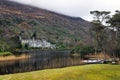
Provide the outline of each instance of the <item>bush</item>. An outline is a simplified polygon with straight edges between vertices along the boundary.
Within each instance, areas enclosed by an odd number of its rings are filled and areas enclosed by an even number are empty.
[[[77,53],[81,55],[81,57],[84,57],[84,55],[90,54],[95,52],[95,50],[93,46],[78,46],[74,48],[71,52],[71,54]]]
[[[0,41],[0,52],[8,51],[9,47],[9,45],[4,41]]]
[[[13,54],[10,52],[0,52],[0,56],[8,56]]]
[[[96,52],[95,51],[94,47],[90,46],[84,46],[83,48],[82,46],[81,53],[87,54],[92,53]]]
[[[63,43],[60,43],[56,44],[57,49],[65,49],[65,45]]]

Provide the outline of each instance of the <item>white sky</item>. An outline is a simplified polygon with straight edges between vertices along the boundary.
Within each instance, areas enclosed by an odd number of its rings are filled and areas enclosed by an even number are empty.
[[[84,19],[89,21],[92,20],[92,16],[90,14],[89,15],[90,11],[96,10],[103,11],[103,10],[107,11],[111,11],[112,13],[116,10],[120,10],[120,0],[10,0],[12,1],[16,1],[22,3],[31,5],[45,9],[50,10],[55,12],[60,13],[71,16],[78,17],[82,17]]]

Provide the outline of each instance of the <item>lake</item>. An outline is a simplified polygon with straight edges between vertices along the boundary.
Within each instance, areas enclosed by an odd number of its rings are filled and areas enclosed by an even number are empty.
[[[82,65],[80,56],[71,56],[70,51],[68,50],[42,50],[40,51],[36,50],[34,51],[22,51],[18,53],[20,54],[24,54],[29,56],[31,57],[27,57],[23,59],[19,59],[11,60],[0,61],[0,74],[12,74],[14,73],[25,72],[38,70],[47,69],[56,68],[60,68],[68,66],[80,65],[81,63]]]

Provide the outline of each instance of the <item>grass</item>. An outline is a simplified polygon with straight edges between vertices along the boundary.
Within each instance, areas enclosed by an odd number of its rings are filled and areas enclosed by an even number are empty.
[[[71,67],[56,69],[49,69],[37,71],[22,73],[13,74],[5,75],[0,75],[0,80],[120,80],[120,65],[116,65],[104,64],[94,64],[92,65],[75,66]]]
[[[10,52],[0,52],[0,56],[5,56],[12,55],[12,53]]]

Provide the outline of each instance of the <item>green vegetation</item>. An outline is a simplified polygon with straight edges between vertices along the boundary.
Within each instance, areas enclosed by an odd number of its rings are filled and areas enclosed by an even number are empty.
[[[95,53],[95,50],[93,46],[86,45],[80,44],[76,46],[71,52],[71,54],[77,54],[81,55],[81,58],[84,58],[85,55],[91,54]]]
[[[65,45],[63,43],[60,43],[56,44],[57,49],[65,49]]]
[[[0,52],[0,56],[5,56],[12,55],[12,53],[10,52]]]
[[[83,54],[94,53],[95,51],[93,46],[78,46],[74,48],[73,51],[75,53],[82,53]]]
[[[58,69],[53,69],[43,70],[30,72],[22,73],[14,74],[6,75],[2,75],[0,76],[0,80],[120,80],[120,65],[116,65],[102,64],[96,64],[94,65],[90,65],[76,66],[64,68]]]
[[[6,43],[5,41],[0,40],[0,52],[2,52],[7,51],[9,47]]]

